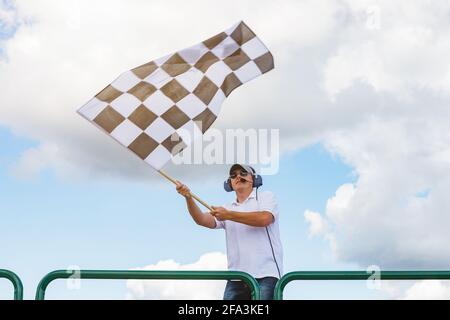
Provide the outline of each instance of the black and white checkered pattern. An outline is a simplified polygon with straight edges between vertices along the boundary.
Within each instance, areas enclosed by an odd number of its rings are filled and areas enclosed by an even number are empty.
[[[161,169],[163,165],[193,141],[183,141],[180,136],[183,131],[189,133],[190,137],[198,137],[208,129],[218,116],[223,101],[234,89],[246,82],[274,68],[273,57],[266,47],[243,21],[231,28],[215,36],[196,45],[155,60],[123,73],[114,81],[78,110],[81,115],[98,126],[157,170]]]

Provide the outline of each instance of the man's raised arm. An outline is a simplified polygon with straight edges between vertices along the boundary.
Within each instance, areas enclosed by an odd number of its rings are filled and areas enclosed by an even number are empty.
[[[214,218],[211,214],[202,212],[190,194],[189,188],[185,185],[178,181],[177,182],[176,189],[178,193],[185,197],[186,201],[187,208],[192,218],[196,224],[212,229],[216,228],[216,222]]]

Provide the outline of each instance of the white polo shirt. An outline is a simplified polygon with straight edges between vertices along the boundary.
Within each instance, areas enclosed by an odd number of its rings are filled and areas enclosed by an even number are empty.
[[[273,193],[269,191],[258,191],[258,202],[256,198],[255,188],[247,199],[240,204],[236,201],[222,206],[228,210],[242,212],[266,211],[271,212],[274,217],[274,222],[267,227],[255,227],[229,220],[223,221],[216,220],[216,229],[225,229],[226,233],[228,268],[229,270],[246,272],[256,278],[261,278],[269,276],[280,278],[283,274],[283,253],[279,229],[279,213],[276,199]]]

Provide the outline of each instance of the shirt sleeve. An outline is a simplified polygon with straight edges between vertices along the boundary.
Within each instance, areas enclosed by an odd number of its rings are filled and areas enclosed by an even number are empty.
[[[215,229],[225,229],[225,225],[224,221],[220,221],[218,220],[214,217],[216,224]]]
[[[279,217],[277,200],[275,196],[272,192],[268,191],[262,193],[260,198],[259,199],[259,210],[262,211],[267,211],[273,214],[274,220],[278,219]]]
[[[224,229],[226,228],[225,221],[220,221],[214,217],[216,224],[215,230],[216,229]],[[222,205],[222,207],[227,208],[227,206],[226,205]]]

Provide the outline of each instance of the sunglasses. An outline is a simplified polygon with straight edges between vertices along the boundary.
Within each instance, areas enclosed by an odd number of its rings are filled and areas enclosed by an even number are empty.
[[[241,170],[239,174],[239,176],[244,177],[246,177],[249,173],[246,171]],[[238,173],[234,172],[228,177],[231,179],[235,179],[238,175]]]

